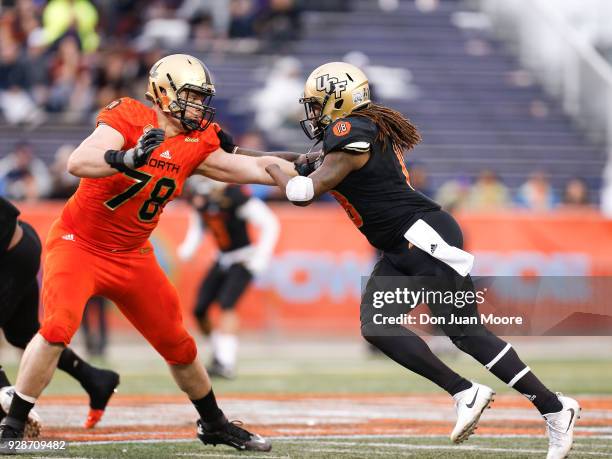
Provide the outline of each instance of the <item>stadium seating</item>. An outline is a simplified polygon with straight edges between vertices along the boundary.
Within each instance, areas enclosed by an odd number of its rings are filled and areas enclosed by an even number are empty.
[[[569,177],[584,177],[592,192],[600,189],[605,156],[603,147],[591,144],[563,113],[558,102],[550,99],[529,77],[524,85],[513,84],[513,76],[520,71],[517,61],[505,47],[486,32],[456,27],[453,18],[462,7],[459,1],[441,1],[437,9],[426,13],[418,10],[412,1],[399,2],[398,10],[382,13],[375,1],[360,0],[353,2],[351,11],[335,12],[302,12],[302,39],[293,45],[293,54],[301,61],[305,73],[324,62],[341,59],[348,51],[359,50],[369,57],[371,65],[405,68],[412,73],[418,96],[411,100],[381,100],[406,114],[422,131],[424,143],[408,156],[410,161],[417,161],[427,168],[433,189],[460,173],[471,178],[484,168],[492,168],[513,191],[534,171],[547,172],[558,192]],[[219,92],[215,102],[222,119],[236,132],[245,131],[250,125],[252,112],[245,108],[244,100],[262,84],[253,69],[269,67],[273,57],[263,55],[227,54],[223,55],[202,56],[214,72]],[[32,139],[39,151],[48,159],[60,144],[80,140],[91,126],[57,127],[50,125],[42,127],[41,134]],[[274,144],[287,143],[286,147],[301,151],[308,147],[305,138],[297,128],[291,135],[270,139]],[[0,126],[0,135],[4,140],[15,135],[11,128]],[[467,52],[474,43],[484,52]],[[1,153],[11,146],[5,142]]]

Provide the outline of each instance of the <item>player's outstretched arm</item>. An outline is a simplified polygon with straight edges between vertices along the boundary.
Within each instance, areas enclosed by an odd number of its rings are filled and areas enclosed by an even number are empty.
[[[120,132],[109,126],[102,124],[95,129],[93,133],[80,144],[72,153],[69,158],[67,168],[70,173],[76,176],[84,178],[97,178],[109,176],[121,171],[138,168],[145,165],[152,151],[164,141],[164,132],[160,129],[150,129],[140,137],[133,147],[125,150],[121,150],[124,144],[124,137]]]
[[[322,165],[308,176],[290,177],[275,165],[270,165],[266,169],[275,182],[285,193],[288,199],[294,204],[300,206],[307,206],[316,198],[328,191],[333,190],[349,173],[362,167],[367,161],[370,155],[364,154],[356,155],[343,152],[330,152],[325,156]]]
[[[255,184],[276,185],[271,176],[266,171],[266,167],[274,164],[288,176],[292,177],[297,175],[293,163],[280,158],[269,156],[254,157],[231,154],[219,149],[207,156],[205,161],[200,164],[194,173],[206,176],[215,180],[231,183],[246,184]]]
[[[301,155],[300,153],[279,151],[275,152],[265,152],[242,147],[235,144],[232,136],[221,129],[222,130],[217,131],[217,135],[220,141],[221,149],[228,153],[241,155],[254,157],[271,156],[277,157],[292,162],[297,160]]]

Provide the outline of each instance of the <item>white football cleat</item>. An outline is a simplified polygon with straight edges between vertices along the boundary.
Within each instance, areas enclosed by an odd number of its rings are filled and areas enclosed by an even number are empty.
[[[42,425],[40,416],[33,408],[29,414],[24,429],[24,438],[38,438],[40,435]],[[12,402],[15,391],[14,386],[7,386],[0,389],[0,408],[4,413],[8,413]]]
[[[493,389],[487,386],[473,382],[473,386],[454,395],[455,403],[457,414],[457,422],[449,438],[455,443],[458,444],[468,439],[475,429],[482,413],[489,405],[493,400],[495,393]]]
[[[581,409],[578,402],[570,397],[566,397],[559,393],[556,394],[563,407],[559,412],[542,415],[546,421],[546,428],[549,439],[549,447],[547,455],[547,459],[563,459],[567,457],[573,445],[573,432],[576,421],[579,417]]]

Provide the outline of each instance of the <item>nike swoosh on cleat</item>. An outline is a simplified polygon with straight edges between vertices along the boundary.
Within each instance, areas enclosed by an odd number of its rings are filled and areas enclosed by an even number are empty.
[[[465,405],[469,408],[472,408],[474,406],[479,390],[479,388],[478,388],[471,403]]]
[[[567,410],[571,412],[571,417],[566,430],[566,434],[568,432],[570,427],[572,424],[573,419],[575,415],[575,410],[572,408],[570,408]]]

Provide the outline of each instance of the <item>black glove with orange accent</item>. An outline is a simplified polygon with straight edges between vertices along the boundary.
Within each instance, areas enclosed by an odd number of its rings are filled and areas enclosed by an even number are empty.
[[[236,144],[235,144],[232,136],[221,129],[216,133],[220,141],[220,146],[225,152],[230,153],[235,153],[235,149],[237,148]]]
[[[128,169],[136,169],[145,165],[152,152],[164,141],[165,134],[163,130],[158,128],[154,128],[147,131],[139,138],[135,146],[127,150],[106,150],[104,157],[105,161],[112,167],[120,171]]]

